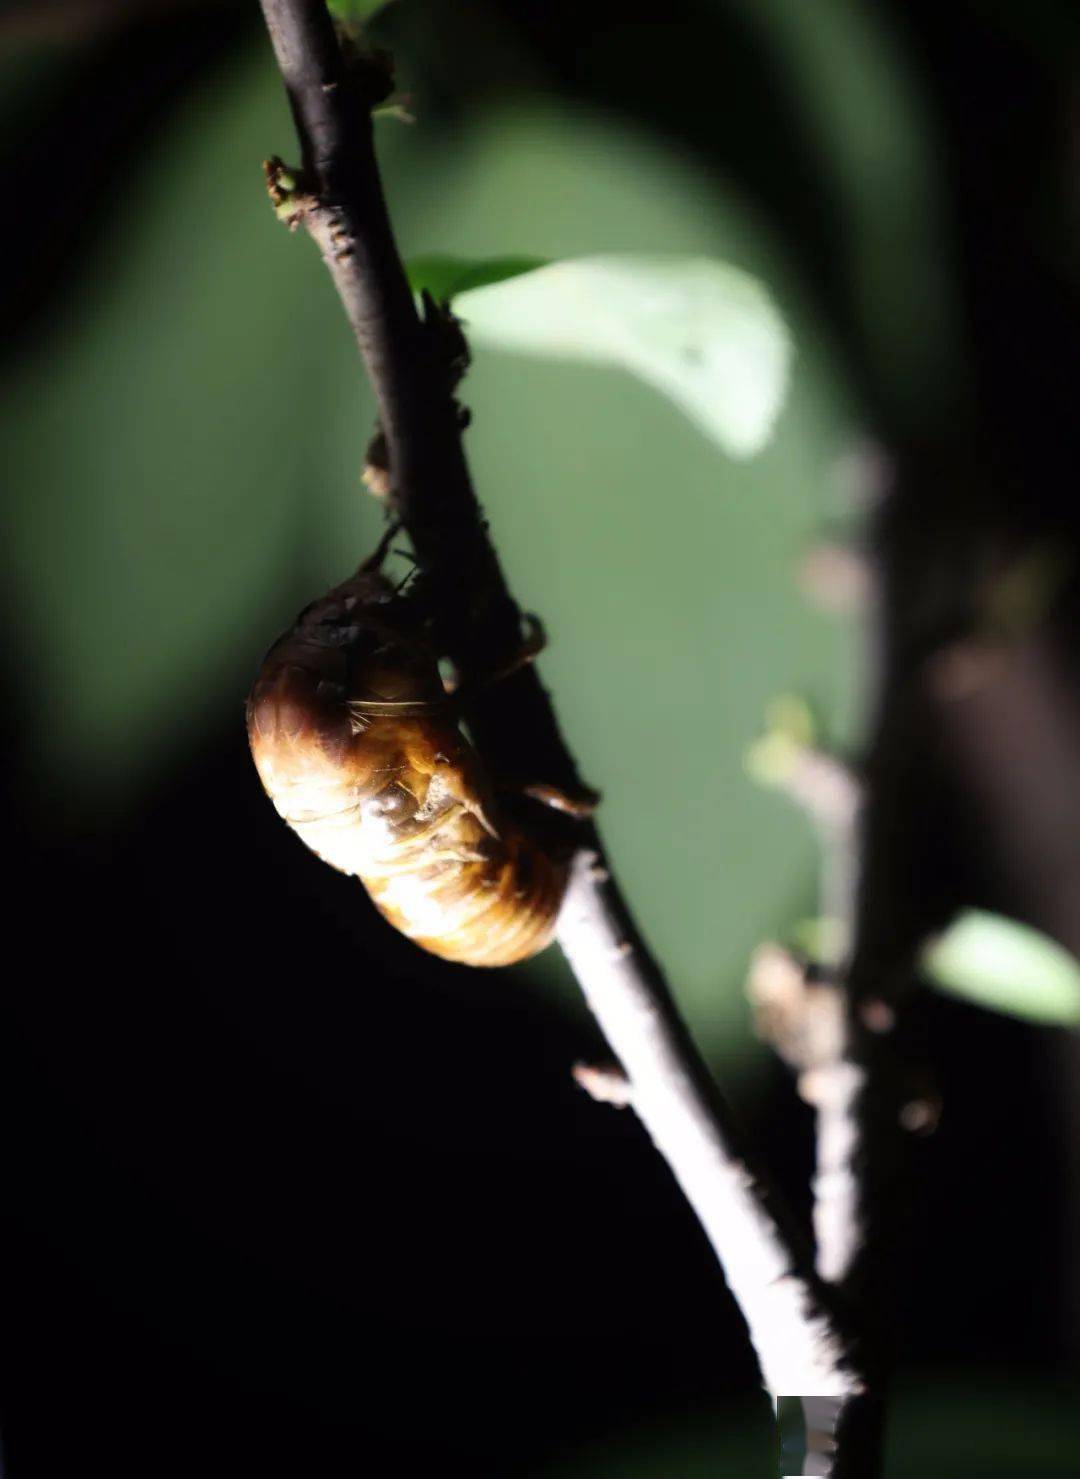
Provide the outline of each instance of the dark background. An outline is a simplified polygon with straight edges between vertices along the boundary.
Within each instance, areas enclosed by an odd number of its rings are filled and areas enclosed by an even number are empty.
[[[210,703],[129,745],[161,746],[137,787],[79,785],[79,748],[41,764],[66,705],[41,711],[34,583],[52,580],[55,610],[75,601],[47,557],[54,529],[31,547],[16,535],[8,591],[6,794],[13,872],[0,1064],[4,1231],[0,1392],[5,1473],[19,1479],[97,1468],[118,1475],[450,1472],[587,1475],[772,1473],[768,1418],[740,1319],[689,1211],[632,1117],[592,1105],[569,1081],[568,1064],[600,1051],[590,1023],[529,973],[479,974],[426,959],[379,922],[355,885],[318,866],[280,825],[255,783],[239,715],[245,681],[276,626],[314,590],[282,553],[278,595],[224,635],[240,654]],[[450,136],[516,90],[627,123],[735,189],[775,239],[870,431],[894,466],[894,496],[876,526],[890,577],[870,877],[883,881],[867,927],[874,961],[904,971],[912,942],[966,903],[1029,919],[1076,948],[1078,751],[1070,738],[1053,782],[1053,876],[1020,878],[963,742],[951,749],[933,705],[909,699],[904,663],[963,626],[984,553],[1049,539],[1075,569],[1077,228],[1080,223],[1078,21],[1069,4],[822,5],[823,50],[843,73],[862,62],[841,21],[854,15],[919,92],[948,245],[945,290],[933,250],[913,299],[909,261],[874,274],[919,207],[885,174],[865,210],[803,109],[824,81],[808,66],[801,93],[784,68],[804,53],[797,7],[676,3],[668,7],[400,3],[384,19],[427,137]],[[1079,1474],[1076,1136],[1080,1055],[1066,1036],[922,993],[910,1007],[911,1037],[943,1097],[939,1132],[911,1146],[894,1269],[899,1399],[888,1474]],[[4,12],[5,386],[66,353],[57,325],[81,333],[86,277],[127,250],[122,203],[130,180],[195,98],[208,110],[240,57],[268,59],[253,7],[50,5]],[[805,1214],[810,1123],[783,1070],[749,1042],[744,1021],[735,1043],[708,1043],[765,1155]],[[1069,574],[1044,624],[1064,709],[1075,701],[1075,579]],[[625,798],[693,784],[657,752],[625,780]],[[642,852],[677,874],[682,833],[650,826]],[[709,631],[720,664],[748,660],[735,632]],[[174,619],[205,603],[193,560]],[[812,894],[812,854],[802,838],[795,900]],[[280,259],[300,278],[321,269],[299,246]],[[237,438],[279,434],[237,411]],[[610,598],[630,605],[656,596],[612,585]],[[836,124],[857,153],[862,119]],[[609,577],[597,551],[593,582],[603,602]],[[716,977],[738,1016],[738,981]]]

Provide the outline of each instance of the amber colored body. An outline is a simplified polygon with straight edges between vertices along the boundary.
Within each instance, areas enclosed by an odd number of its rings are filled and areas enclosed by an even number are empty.
[[[308,846],[332,866],[359,878],[379,909],[396,928],[433,954],[474,965],[504,965],[533,955],[550,941],[566,881],[565,868],[554,862],[515,826],[499,819],[479,759],[449,711],[434,654],[413,627],[409,606],[377,575],[362,573],[307,609],[268,653],[247,703],[248,736],[258,772],[279,813]]]

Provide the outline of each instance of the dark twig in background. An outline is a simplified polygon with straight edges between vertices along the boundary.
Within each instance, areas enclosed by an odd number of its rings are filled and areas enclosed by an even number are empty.
[[[370,109],[387,88],[386,70],[377,57],[344,58],[322,0],[263,0],[263,9],[299,131],[302,169],[295,178],[275,161],[269,171],[280,214],[305,224],[319,245],[348,314],[375,390],[386,451],[390,507],[406,528],[432,591],[440,639],[465,680],[511,664],[522,643],[520,615],[503,578],[470,482],[460,441],[462,416],[452,396],[463,348],[452,320],[429,301],[419,316],[393,240],[374,155]],[[558,938],[629,1080],[629,1096],[702,1221],[748,1322],[767,1389],[775,1396],[833,1397],[857,1414],[864,1385],[831,1298],[814,1272],[808,1248],[765,1180],[751,1168],[741,1138],[602,859],[595,828],[567,823],[575,862]],[[481,753],[496,775],[561,786],[572,794],[583,789],[534,668],[524,668],[499,686],[497,695],[477,689],[467,706],[468,723]],[[857,1456],[861,1423],[851,1419],[851,1453],[833,1454],[830,1434],[817,1458],[822,1473],[872,1473],[872,1462]]]
[[[856,930],[861,783],[849,765],[811,741],[809,712],[796,701],[794,722],[782,716],[752,749],[747,759],[760,780],[786,794],[811,820],[820,847],[817,940],[805,959],[771,941],[758,948],[751,960],[746,991],[754,1009],[757,1032],[796,1074],[799,1096],[815,1110],[815,1170],[812,1188],[817,1270],[831,1284],[844,1280],[861,1239],[856,1167],[861,1138],[854,1106],[866,1075],[853,1058],[853,1038],[845,980]]]
[[[799,1095],[814,1111],[814,1170],[811,1187],[816,1272],[831,1285],[843,1287],[865,1238],[865,1202],[859,1180],[871,1152],[857,1106],[867,1083],[867,1068],[858,1058],[846,973],[856,932],[861,781],[844,762],[807,741],[779,731],[760,742],[773,748],[767,778],[804,811],[814,826],[820,847],[818,941],[814,959],[803,958],[773,942],[760,946],[751,961],[746,985],[758,1032],[796,1074]],[[882,1447],[884,1408],[879,1394],[862,1414],[860,1463]],[[826,1407],[819,1413],[818,1422],[839,1424],[844,1414]],[[891,1013],[879,1002],[878,1022],[891,1026]]]

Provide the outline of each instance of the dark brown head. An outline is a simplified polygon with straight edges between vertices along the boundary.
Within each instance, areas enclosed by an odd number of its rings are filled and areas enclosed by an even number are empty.
[[[304,609],[293,626],[268,652],[248,698],[247,713],[249,740],[261,773],[271,752],[283,746],[291,753],[311,742],[329,753],[341,753],[355,733],[367,705],[392,712],[442,705],[445,699],[435,654],[427,643],[413,604],[397,595],[386,578],[375,572],[361,572]]]

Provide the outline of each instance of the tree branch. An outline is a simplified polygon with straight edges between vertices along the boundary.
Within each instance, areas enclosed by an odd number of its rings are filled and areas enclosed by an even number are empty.
[[[447,321],[430,303],[419,316],[394,244],[374,154],[370,108],[380,81],[370,63],[346,63],[322,0],[261,0],[300,138],[303,164],[294,207],[322,251],[351,323],[376,395],[388,454],[391,505],[407,531],[434,594],[440,638],[465,677],[507,664],[521,644],[521,617],[500,569],[467,471],[447,360]],[[800,1232],[760,1174],[751,1167],[733,1118],[690,1039],[659,968],[649,954],[605,865],[594,827],[566,822],[575,860],[557,938],[629,1081],[630,1100],[691,1201],[745,1314],[767,1389],[775,1396],[830,1396],[834,1417],[842,1415],[865,1386],[831,1297],[815,1274]],[[581,782],[534,667],[528,666],[493,690],[476,687],[467,706],[468,723],[478,749],[494,772],[580,791]],[[872,1465],[842,1467],[825,1432],[813,1472],[872,1474]]]
[[[851,1353],[811,1267],[804,1240],[771,1186],[751,1163],[731,1109],[720,1095],[675,1006],[662,973],[641,938],[615,882],[596,855],[583,850],[576,856],[557,936],[582,991],[629,1079],[629,1101],[674,1173],[717,1254],[748,1325],[766,1388],[772,1395],[854,1396],[864,1386],[850,1359]]]
[[[354,331],[377,402],[390,467],[390,505],[407,530],[426,575],[448,654],[465,677],[511,665],[521,646],[521,615],[502,577],[470,479],[461,443],[461,417],[452,395],[454,376],[447,363],[447,323],[429,303],[425,319],[418,314],[391,230],[374,151],[371,105],[385,90],[386,74],[370,64],[346,63],[323,0],[262,0],[262,6],[297,128],[303,161],[298,214],[319,246]],[[572,795],[585,790],[534,667],[524,666],[494,691],[477,684],[469,706],[469,723],[477,745],[501,780],[530,782],[541,779]]]

